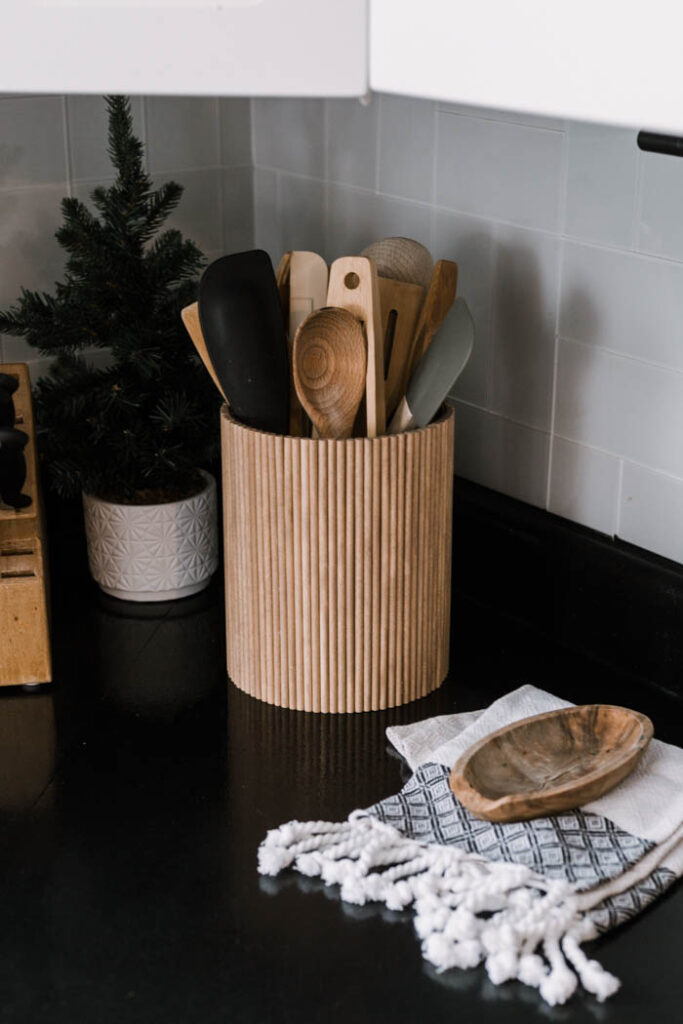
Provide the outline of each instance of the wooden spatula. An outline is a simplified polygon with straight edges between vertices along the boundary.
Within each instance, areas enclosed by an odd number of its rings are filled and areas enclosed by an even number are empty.
[[[278,264],[275,274],[277,287],[285,325],[288,325],[289,319],[289,281],[291,258],[291,252],[288,251],[283,254]]]
[[[385,399],[383,361],[383,339],[381,327],[381,313],[378,280],[374,264],[369,258],[348,256],[337,259],[331,266],[327,299],[327,305],[346,309],[361,321],[364,327],[367,346],[367,365],[365,395],[366,436],[373,438],[385,432]]]
[[[439,260],[435,265],[415,334],[412,346],[405,364],[399,390],[400,395],[404,393],[407,385],[417,366],[427,350],[432,339],[454,302],[457,286],[458,268],[456,263],[448,260]]]
[[[227,399],[209,356],[199,320],[198,303],[194,302],[181,311],[182,320],[197,352],[223,398],[226,402]]]
[[[329,274],[327,264],[319,254],[313,252],[296,250],[291,253],[289,269],[289,323],[290,333],[293,338],[300,323],[310,312],[323,307],[326,303]]]
[[[402,386],[405,364],[409,358],[425,293],[422,286],[379,277],[378,281],[379,287],[384,355],[386,418],[390,418],[405,390]]]

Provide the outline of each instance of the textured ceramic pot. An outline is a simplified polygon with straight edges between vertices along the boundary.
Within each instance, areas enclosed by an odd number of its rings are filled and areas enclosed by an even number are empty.
[[[116,504],[84,493],[83,501],[90,573],[104,592],[120,599],[132,601],[164,601],[191,596],[207,586],[218,565],[218,541],[215,479],[204,472],[206,487],[196,495],[179,501],[153,505]]]

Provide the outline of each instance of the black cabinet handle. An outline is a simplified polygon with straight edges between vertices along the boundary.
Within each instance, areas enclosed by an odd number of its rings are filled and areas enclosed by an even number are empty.
[[[682,157],[683,155],[683,137],[667,135],[644,131],[639,131],[637,138],[637,144],[640,149],[644,151]]]

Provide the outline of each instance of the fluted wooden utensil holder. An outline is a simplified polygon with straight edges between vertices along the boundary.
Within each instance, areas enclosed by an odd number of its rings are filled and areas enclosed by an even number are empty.
[[[314,440],[260,432],[236,422],[225,405],[221,417],[223,470],[227,654],[228,674],[239,688],[268,703],[294,709],[321,712],[370,711],[399,705],[430,693],[442,683],[448,671],[450,612],[452,487],[454,414],[449,407],[428,427],[400,435],[342,440]]]

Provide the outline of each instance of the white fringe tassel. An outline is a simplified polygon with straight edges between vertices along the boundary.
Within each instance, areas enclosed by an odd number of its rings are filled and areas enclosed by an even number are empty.
[[[496,986],[514,978],[537,989],[549,1005],[565,1004],[577,987],[577,976],[584,988],[602,1002],[618,990],[621,982],[594,960],[588,960],[579,945],[597,935],[592,921],[578,912],[574,888],[567,882],[549,880],[523,866],[491,861],[455,848],[417,842],[361,811],[354,811],[344,823],[293,821],[269,832],[258,851],[258,873],[273,876],[290,867],[309,877],[321,877],[326,884],[340,884],[342,900],[359,905],[376,900],[397,911],[413,905],[415,930],[422,941],[423,956],[439,970],[473,968],[483,961],[490,981]]]

